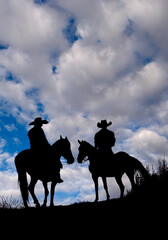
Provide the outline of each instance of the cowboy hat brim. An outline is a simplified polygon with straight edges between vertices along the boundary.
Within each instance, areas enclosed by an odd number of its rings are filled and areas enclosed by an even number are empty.
[[[101,123],[99,122],[97,123],[97,127],[100,128],[107,127],[111,125],[112,124],[111,120],[108,124],[105,120],[105,122],[102,121]]]
[[[36,125],[40,123],[42,124],[46,124],[50,123],[46,120],[44,120],[38,121],[35,120],[28,125]]]

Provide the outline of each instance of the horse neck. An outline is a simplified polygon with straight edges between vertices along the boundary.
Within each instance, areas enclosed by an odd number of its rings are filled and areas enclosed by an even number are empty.
[[[62,147],[59,140],[57,141],[51,146],[53,153],[54,155],[55,153],[56,157],[59,157],[60,159],[61,155],[61,151]]]
[[[88,144],[88,151],[87,149],[88,153],[88,157],[91,161],[93,157],[94,157],[96,153],[96,148],[90,144]]]

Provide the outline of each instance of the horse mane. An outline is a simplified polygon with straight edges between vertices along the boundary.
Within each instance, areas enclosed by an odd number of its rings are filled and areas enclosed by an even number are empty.
[[[54,142],[51,146],[53,148],[57,147],[57,146],[60,142],[61,139],[58,139],[58,140]]]
[[[96,153],[97,149],[95,147],[88,142],[86,141],[82,141],[82,143],[83,143],[89,147],[93,152],[93,149]]]
[[[59,149],[61,146],[62,148],[61,143],[69,142],[67,143],[71,144],[70,143],[67,137],[66,138],[62,138],[62,137],[61,135],[60,139],[58,139],[55,143],[51,145],[51,149],[54,151],[55,149]]]
[[[93,146],[88,142],[84,140],[82,140],[82,143],[91,147],[95,147]]]

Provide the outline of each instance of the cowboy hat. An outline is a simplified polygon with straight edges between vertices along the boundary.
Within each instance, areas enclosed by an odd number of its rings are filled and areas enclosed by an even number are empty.
[[[101,120],[101,122],[98,122],[97,125],[98,128],[101,128],[110,126],[112,124],[111,120],[108,124],[106,120]]]
[[[34,121],[29,124],[29,125],[33,125],[44,124],[48,124],[48,121],[46,120],[42,120],[42,118],[40,117],[36,118],[35,117]]]

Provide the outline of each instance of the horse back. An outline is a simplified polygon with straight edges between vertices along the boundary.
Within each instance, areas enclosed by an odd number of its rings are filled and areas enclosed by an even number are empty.
[[[97,156],[97,161],[93,161],[89,166],[89,169],[93,176],[94,175],[95,175],[103,177],[113,177],[117,174],[123,174],[126,168],[131,164],[130,161],[130,155],[125,152],[119,152],[115,154],[114,153],[111,159],[107,159],[107,160]]]
[[[24,150],[18,153],[15,158],[15,163],[16,167],[21,165],[23,162],[25,165],[26,160],[30,158],[31,150],[29,149],[25,149],[27,150]]]

